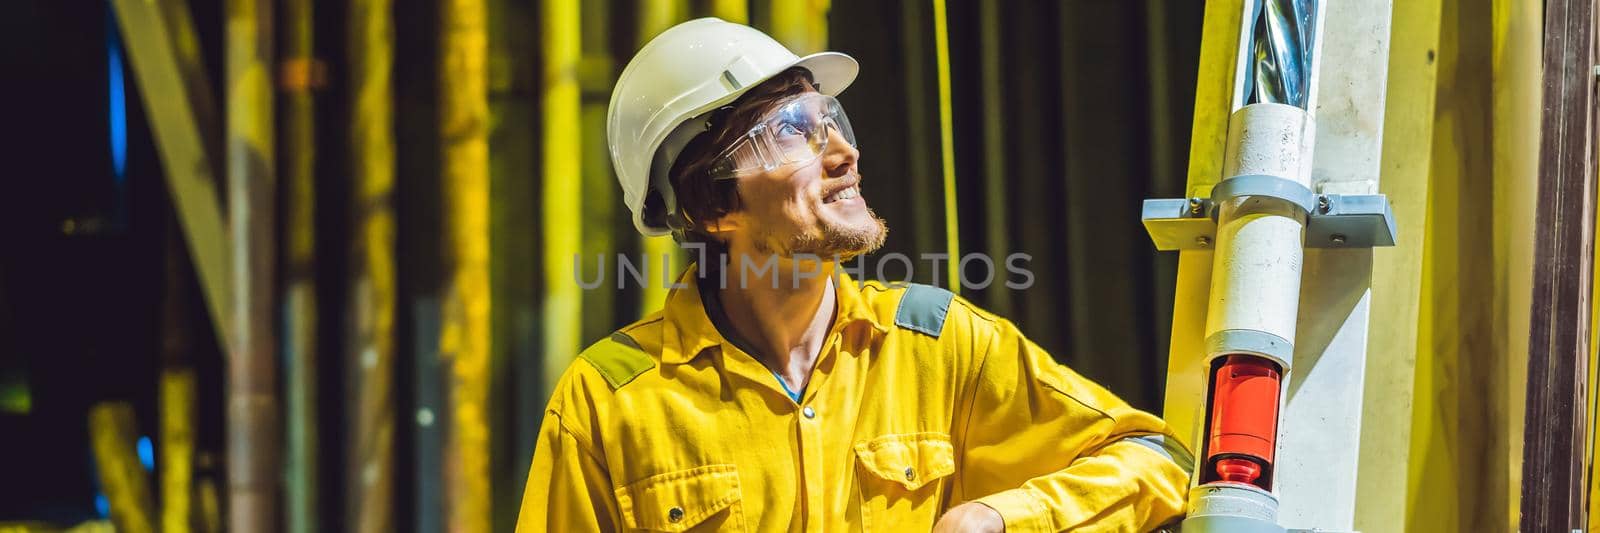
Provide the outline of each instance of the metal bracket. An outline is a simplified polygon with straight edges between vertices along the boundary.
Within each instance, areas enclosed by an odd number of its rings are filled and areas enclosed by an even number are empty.
[[[1398,234],[1392,209],[1385,195],[1315,194],[1295,182],[1271,176],[1241,176],[1225,180],[1213,189],[1212,198],[1192,197],[1144,200],[1141,218],[1157,249],[1162,251],[1211,249],[1214,244],[1216,229],[1216,205],[1224,200],[1241,196],[1267,196],[1284,200],[1300,207],[1307,213],[1304,246],[1308,248],[1367,248],[1394,245]]]
[[[1212,190],[1211,199],[1214,204],[1236,197],[1267,197],[1276,198],[1298,206],[1303,212],[1311,213],[1316,196],[1311,190],[1295,181],[1271,175],[1241,175],[1226,179],[1215,185]]]

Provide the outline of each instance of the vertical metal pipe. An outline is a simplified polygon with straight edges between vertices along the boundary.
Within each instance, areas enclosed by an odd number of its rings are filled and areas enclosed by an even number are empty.
[[[577,74],[582,50],[580,31],[580,3],[576,0],[541,0],[543,67],[541,75],[543,122],[541,136],[543,159],[541,195],[543,213],[545,294],[543,304],[545,327],[544,363],[546,390],[551,390],[581,346],[582,293],[571,277],[572,259],[581,249],[582,218],[576,210],[581,204],[582,189],[576,178],[583,175],[581,138],[570,132],[581,131],[581,91]],[[649,11],[649,6],[640,5],[640,12]]]
[[[490,323],[489,258],[488,91],[486,5],[484,0],[450,0],[441,4],[440,19],[441,34],[439,80],[444,240],[444,283],[439,355],[446,367],[447,428],[444,455],[445,502],[447,528],[458,533],[485,532],[491,530],[488,409]]]
[[[319,511],[317,404],[317,329],[314,190],[315,132],[313,91],[319,76],[313,50],[313,0],[285,0],[283,42],[279,84],[283,93],[282,133],[283,179],[285,187],[284,215],[285,245],[282,314],[286,394],[286,449],[287,482],[285,502],[288,531],[296,533],[309,533],[316,530]]]
[[[583,1],[580,15],[582,56],[579,72],[581,95],[581,120],[582,183],[580,190],[582,212],[581,266],[584,271],[602,270],[610,262],[603,259],[617,251],[616,237],[619,232],[632,232],[631,226],[618,226],[618,222],[628,218],[616,215],[620,204],[612,172],[606,135],[606,118],[608,102],[617,74],[616,64],[611,53],[611,7],[608,1]],[[604,290],[582,292],[581,343],[602,338],[616,327],[616,292]]]
[[[1206,331],[1208,337],[1222,331],[1237,330],[1261,331],[1292,342],[1295,337],[1303,250],[1301,242],[1304,215],[1264,198],[1227,201],[1220,204],[1210,303]],[[1309,188],[1311,175],[1305,165],[1310,156],[1306,112],[1285,105],[1257,104],[1236,113],[1229,127],[1228,156],[1224,164],[1224,176],[1265,175],[1293,180]]]
[[[1249,65],[1252,70],[1250,103],[1286,103],[1304,109],[1308,106],[1314,45],[1315,21],[1321,13],[1317,0],[1261,0],[1258,13],[1253,23]]]
[[[188,355],[193,349],[189,330],[189,285],[194,276],[176,216],[168,216],[170,227],[167,238],[165,292],[162,308],[162,366],[158,397],[159,451],[159,487],[161,502],[161,532],[189,533],[193,516],[192,496],[194,489],[196,380]]]
[[[195,451],[195,414],[197,390],[194,370],[187,368],[167,368],[162,371],[159,388],[160,418],[160,457],[158,461],[161,499],[161,532],[184,533],[189,532],[192,513],[191,497],[193,490],[193,459]]]
[[[771,0],[769,6],[772,36],[787,47],[801,55],[820,51],[827,46],[828,36],[827,14],[830,8],[830,0]]]
[[[226,34],[225,79],[228,197],[228,214],[233,253],[234,341],[229,354],[227,396],[229,504],[230,530],[236,532],[279,531],[278,491],[282,470],[278,452],[281,434],[277,389],[277,362],[273,295],[275,232],[275,198],[272,72],[272,13],[270,0],[226,0],[225,5]]]
[[[396,413],[393,384],[395,354],[396,284],[394,189],[395,179],[394,99],[391,78],[394,55],[394,29],[391,0],[348,0],[347,56],[349,68],[349,100],[352,106],[351,127],[348,138],[353,186],[347,293],[346,346],[343,357],[347,385],[345,411],[350,428],[343,451],[346,486],[342,521],[349,531],[376,533],[395,530],[393,515]]]
[[[999,2],[982,2],[979,7],[981,72],[984,118],[983,125],[985,221],[984,225],[987,253],[993,262],[1003,262],[1010,252],[1008,216],[1012,212],[1008,196],[1007,167],[1007,138],[1004,75],[1003,27],[1002,6]],[[1002,316],[1013,316],[1010,292],[1003,283],[991,286],[987,293],[989,310]],[[955,269],[959,264],[959,258],[953,258],[949,268]]]
[[[946,270],[948,277],[947,286],[950,290],[960,294],[960,271],[955,267],[960,259],[958,208],[956,194],[956,181],[953,130],[953,107],[947,12],[945,0],[933,0],[933,7],[939,96],[940,144],[944,190],[944,202],[946,249],[951,262]]]
[[[669,290],[667,286],[676,280],[666,282],[683,262],[683,254],[672,238],[666,236],[640,237],[642,258],[641,268],[647,279],[640,293],[640,314],[645,315],[660,309],[663,305]],[[657,35],[683,20],[688,12],[687,2],[683,0],[640,0],[637,47],[642,47]],[[573,285],[570,279],[564,279],[563,283]]]
[[[910,205],[917,206],[933,205],[935,193],[930,177],[932,173],[930,147],[935,141],[928,136],[933,127],[929,118],[930,106],[927,91],[927,4],[920,1],[906,0],[900,2],[901,46],[904,57],[901,74],[904,80],[904,132],[907,149],[907,169]],[[939,230],[936,226],[937,212],[932,209],[911,209],[912,223],[912,251],[934,250],[937,246]]]
[[[749,24],[749,7],[748,0],[711,0],[711,10],[712,16],[731,22],[742,24]]]
[[[514,530],[537,436],[538,426],[546,404],[539,341],[539,280],[532,273],[539,272],[540,210],[529,206],[539,199],[538,112],[538,31],[528,31],[537,24],[538,3],[519,0],[489,0],[489,109],[492,117],[489,134],[491,259],[491,317],[490,411],[493,531]],[[608,192],[617,189],[605,167],[600,176],[581,179],[581,186],[601,188]],[[595,214],[586,207],[583,211],[586,244],[590,238],[609,245],[609,233],[594,237],[587,233]],[[612,228],[611,210],[593,227]],[[588,291],[584,297],[613,296],[610,291]],[[606,1],[585,2],[585,9],[605,7]]]

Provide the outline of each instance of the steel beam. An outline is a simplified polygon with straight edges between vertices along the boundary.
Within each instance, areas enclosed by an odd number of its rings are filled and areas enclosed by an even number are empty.
[[[169,190],[197,273],[212,324],[223,349],[231,346],[233,289],[229,282],[232,260],[228,253],[227,226],[216,185],[221,151],[216,140],[222,138],[215,105],[210,96],[194,30],[184,0],[113,0],[113,4],[158,148]]]

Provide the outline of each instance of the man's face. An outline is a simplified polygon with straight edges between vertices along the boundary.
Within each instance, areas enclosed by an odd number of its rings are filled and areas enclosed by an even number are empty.
[[[819,156],[807,162],[783,165],[768,171],[751,172],[739,175],[737,186],[742,208],[724,218],[733,229],[728,236],[731,244],[745,243],[758,253],[792,257],[799,254],[810,254],[824,258],[848,258],[875,250],[883,244],[887,231],[885,223],[875,215],[860,192],[859,151],[835,128],[829,128],[827,141]],[[779,106],[793,99],[778,101]]]

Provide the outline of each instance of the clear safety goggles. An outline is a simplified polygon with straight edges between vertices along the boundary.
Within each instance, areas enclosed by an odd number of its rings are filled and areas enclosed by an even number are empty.
[[[767,114],[748,132],[719,155],[711,169],[711,174],[716,180],[733,179],[751,172],[772,170],[787,165],[809,163],[824,154],[835,131],[844,141],[856,147],[856,139],[848,119],[838,101],[830,96],[819,93],[807,93],[787,102]]]

